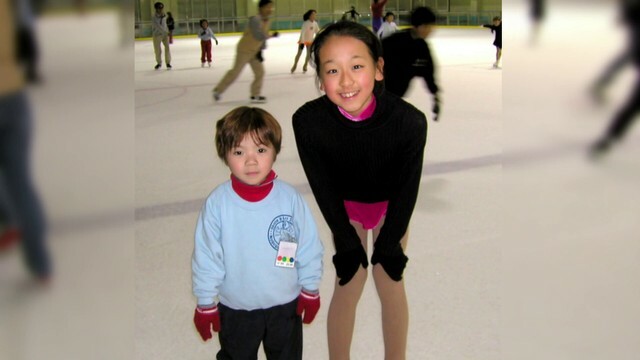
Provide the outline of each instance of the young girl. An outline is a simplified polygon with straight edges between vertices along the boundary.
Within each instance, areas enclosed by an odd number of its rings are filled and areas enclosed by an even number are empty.
[[[211,67],[212,55],[212,49],[211,39],[215,40],[217,46],[218,45],[218,41],[213,32],[208,26],[208,21],[205,19],[201,19],[200,22],[201,29],[198,35],[201,41],[201,67],[204,67],[205,61],[205,56],[208,63],[208,66]]]
[[[300,37],[298,43],[298,51],[295,58],[294,63],[291,69],[291,73],[294,73],[296,69],[298,61],[304,48],[306,48],[306,54],[305,61],[303,67],[303,72],[307,72],[307,66],[310,56],[310,51],[309,49],[313,40],[315,36],[319,30],[319,26],[315,20],[316,16],[316,11],[310,8],[303,16],[304,22],[301,28]]]
[[[397,24],[394,21],[395,17],[394,13],[388,11],[385,15],[385,20],[381,27],[379,29],[377,33],[378,37],[381,39],[383,39],[389,36],[398,30]]]
[[[231,178],[211,192],[201,210],[195,230],[195,245],[192,260],[193,291],[198,303],[194,315],[194,323],[204,342],[212,337],[212,330],[219,333],[220,349],[216,359],[256,359],[261,342],[268,359],[302,360],[302,323],[310,324],[320,308],[319,286],[322,273],[323,246],[318,236],[314,220],[304,199],[293,187],[278,179],[272,168],[281,147],[282,132],[279,124],[272,115],[262,109],[243,106],[234,109],[217,122],[215,140],[218,155],[231,170]]]
[[[300,158],[308,180],[319,207],[332,233],[336,252],[333,259],[337,277],[328,315],[328,338],[330,359],[348,359],[353,332],[357,305],[367,277],[367,236],[370,230],[373,238],[372,273],[381,303],[385,351],[385,359],[405,359],[408,324],[408,308],[402,275],[408,259],[404,253],[408,237],[408,226],[416,200],[422,171],[423,153],[426,142],[427,124],[425,114],[395,95],[385,92],[381,83],[383,79],[383,63],[380,42],[374,33],[365,26],[352,22],[342,21],[330,25],[319,32],[311,47],[320,88],[326,94],[300,107],[293,116],[293,127]]]
[[[493,34],[494,32],[495,36],[493,44],[496,48],[496,60],[492,67],[499,68],[500,64],[502,47],[502,38],[501,33],[502,35],[501,18],[497,16],[493,18],[493,24],[484,24],[483,27],[490,28]]]

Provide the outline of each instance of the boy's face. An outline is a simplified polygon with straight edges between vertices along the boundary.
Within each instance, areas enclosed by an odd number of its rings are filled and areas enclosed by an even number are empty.
[[[272,145],[256,144],[251,134],[246,134],[241,142],[228,153],[226,157],[227,163],[233,175],[245,184],[252,185],[258,185],[264,181],[270,172],[275,161],[276,155],[275,149]]]
[[[496,26],[500,25],[501,21],[502,20],[493,20],[493,25]]]

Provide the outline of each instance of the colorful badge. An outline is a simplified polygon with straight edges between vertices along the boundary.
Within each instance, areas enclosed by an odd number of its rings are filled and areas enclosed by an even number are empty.
[[[277,254],[275,265],[279,267],[292,268],[294,267],[296,259],[297,243],[284,241],[280,241]]]

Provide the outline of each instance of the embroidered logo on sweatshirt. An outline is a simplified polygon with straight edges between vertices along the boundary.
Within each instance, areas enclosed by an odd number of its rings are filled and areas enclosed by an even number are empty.
[[[295,228],[293,223],[292,216],[288,215],[279,215],[273,219],[269,227],[268,234],[268,240],[273,249],[277,251],[278,250],[280,241],[290,242],[297,243],[295,235]]]

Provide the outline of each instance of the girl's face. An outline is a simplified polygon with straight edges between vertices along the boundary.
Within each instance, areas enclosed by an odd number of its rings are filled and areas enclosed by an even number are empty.
[[[312,22],[314,22],[316,18],[316,12],[312,12],[309,16],[309,20]]]
[[[387,22],[390,23],[394,21],[394,17],[393,15],[389,15],[388,17],[387,15]]]
[[[204,29],[208,28],[208,22],[206,21],[204,21],[201,25],[202,28]]]
[[[258,185],[264,181],[270,172],[276,156],[275,148],[272,145],[256,144],[251,134],[246,134],[241,142],[228,153],[226,157],[227,163],[233,175],[245,184],[252,185]]]
[[[353,116],[358,116],[364,111],[371,101],[375,82],[383,79],[383,66],[384,62],[382,58],[375,62],[369,52],[365,43],[351,36],[330,36],[319,51],[320,67],[320,87],[327,95],[330,100]]]

